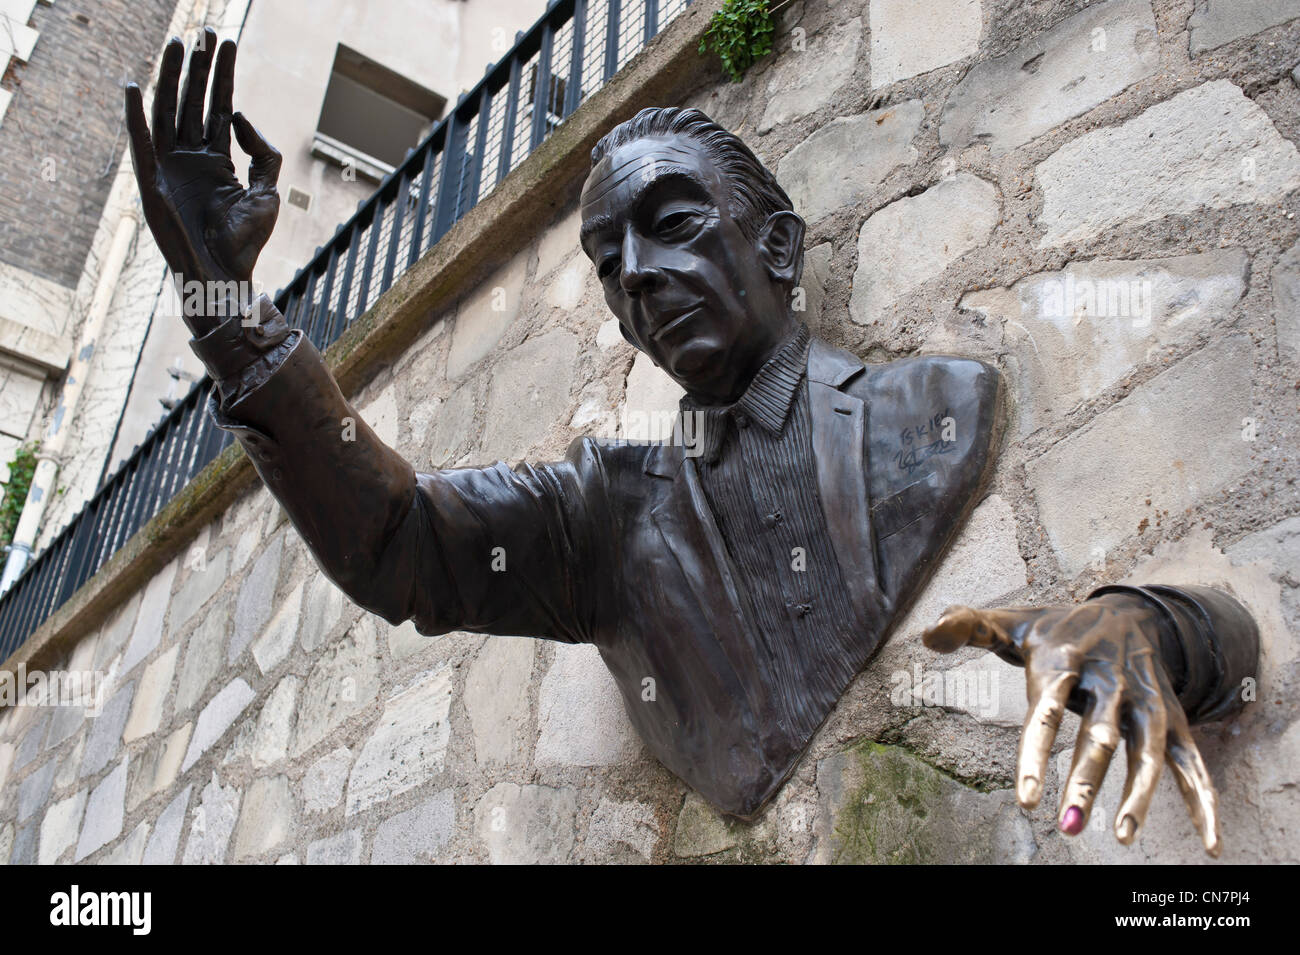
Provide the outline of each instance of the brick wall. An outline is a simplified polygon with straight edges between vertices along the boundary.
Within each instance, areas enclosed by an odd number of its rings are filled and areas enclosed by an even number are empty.
[[[71,288],[77,285],[125,142],[122,115],[122,88],[127,78],[147,81],[176,0],[74,0],[35,7],[32,22],[41,34],[29,63],[14,63],[2,84],[15,95],[0,127],[0,260]]]

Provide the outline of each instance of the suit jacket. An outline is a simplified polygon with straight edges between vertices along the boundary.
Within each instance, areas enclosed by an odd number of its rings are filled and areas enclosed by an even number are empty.
[[[327,575],[358,604],[394,624],[410,619],[424,635],[458,630],[595,643],[620,688],[630,720],[652,753],[720,810],[745,818],[755,816],[793,770],[813,733],[921,587],[974,502],[993,460],[1000,375],[985,363],[963,358],[927,355],[873,366],[814,337],[810,347],[807,380],[819,494],[859,629],[839,640],[829,687],[803,701],[814,718],[801,728],[774,717],[767,661],[742,609],[733,568],[701,487],[696,462],[681,445],[574,440],[559,462],[419,472],[381,441],[346,402],[314,346],[300,333],[277,328],[278,312],[262,335],[283,343],[288,355],[248,391],[209,407],[219,425],[235,434]]]

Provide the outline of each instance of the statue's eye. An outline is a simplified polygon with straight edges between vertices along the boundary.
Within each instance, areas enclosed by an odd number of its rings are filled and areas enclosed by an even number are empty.
[[[611,275],[618,267],[620,260],[618,256],[611,255],[604,258],[599,264],[597,272],[599,279],[603,280]]]
[[[694,224],[697,218],[696,213],[689,211],[678,211],[669,213],[658,220],[655,227],[657,234],[664,237],[671,237],[678,236],[688,231],[690,226]]]

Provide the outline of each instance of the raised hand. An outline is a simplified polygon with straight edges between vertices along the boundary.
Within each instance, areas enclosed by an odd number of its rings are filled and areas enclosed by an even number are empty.
[[[233,86],[236,44],[226,40],[217,51],[211,99],[205,123],[204,103],[216,40],[215,31],[206,29],[203,42],[192,51],[189,70],[178,104],[177,90],[184,57],[184,45],[174,37],[164,50],[153,104],[152,135],[145,117],[139,85],[130,82],[125,89],[126,122],[145,218],[172,272],[184,283],[203,282],[205,303],[226,302],[230,282],[237,282],[241,301],[247,300],[254,263],[271,234],[278,214],[279,200],[276,185],[282,158],[241,113],[233,112]],[[232,126],[240,147],[251,157],[247,188],[240,184],[229,152]],[[208,307],[198,316],[186,309],[186,321],[194,335],[201,335],[221,322]]]
[[[1114,822],[1114,833],[1122,844],[1131,844],[1143,824],[1165,762],[1170,766],[1208,854],[1217,858],[1221,850],[1216,792],[1159,652],[1159,610],[1140,598],[1125,594],[1106,594],[1076,606],[980,610],[964,607],[950,607],[922,637],[928,647],[947,653],[967,645],[985,648],[1026,668],[1029,711],[1022,733],[1018,758],[1016,790],[1020,805],[1032,810],[1040,801],[1049,755],[1066,708],[1082,713],[1082,720],[1070,772],[1058,809],[1058,827],[1071,836],[1084,830],[1095,797],[1121,738],[1127,743],[1128,771],[1123,797]]]

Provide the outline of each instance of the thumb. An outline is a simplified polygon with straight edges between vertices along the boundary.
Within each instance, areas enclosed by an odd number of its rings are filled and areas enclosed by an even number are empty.
[[[923,633],[922,640],[928,648],[944,653],[949,653],[968,645],[991,650],[1013,650],[1018,646],[1026,631],[1051,608],[1007,608],[979,609],[957,605],[946,609],[938,621]]]
[[[232,118],[232,124],[239,146],[250,156],[249,177],[250,188],[268,191],[274,190],[278,177],[282,161],[281,153],[270,145],[261,134],[247,119],[241,112],[235,112]]]

